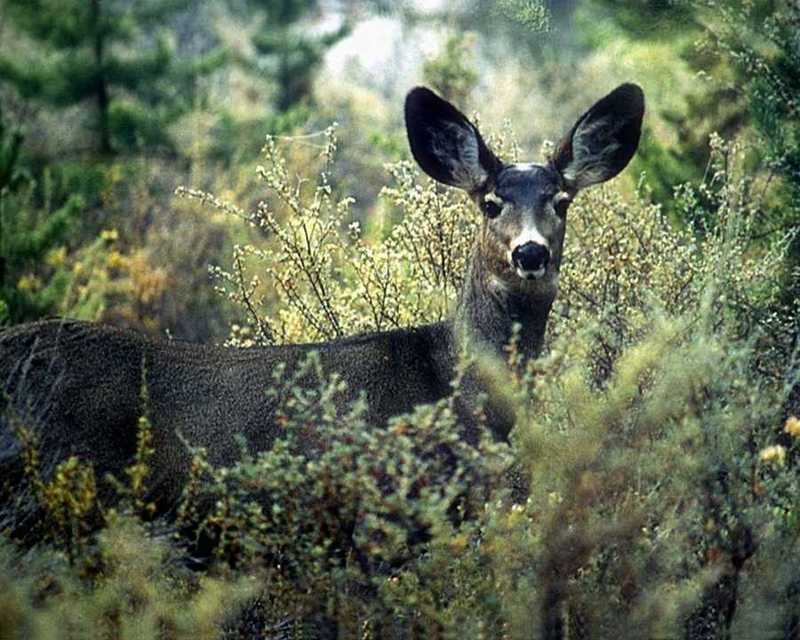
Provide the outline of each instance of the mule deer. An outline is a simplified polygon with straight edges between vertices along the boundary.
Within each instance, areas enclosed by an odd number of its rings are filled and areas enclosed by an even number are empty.
[[[146,410],[152,423],[155,453],[151,463],[154,493],[165,507],[179,495],[191,460],[178,432],[193,445],[206,447],[211,463],[230,464],[238,455],[237,433],[255,450],[268,449],[279,431],[273,421],[275,406],[265,393],[277,365],[284,362],[290,372],[311,351],[318,352],[324,372],[338,372],[348,384],[347,403],[364,391],[369,404],[368,417],[376,425],[421,403],[431,403],[449,394],[460,350],[484,350],[501,355],[516,322],[520,324],[519,345],[525,358],[535,356],[541,351],[547,317],[556,294],[568,206],[580,189],[612,178],[628,164],[638,145],[645,101],[640,87],[624,84],[595,104],[571,127],[548,164],[504,164],[486,145],[476,127],[456,108],[426,88],[414,88],[405,102],[406,126],[412,154],[423,170],[437,182],[467,190],[483,218],[456,311],[450,321],[323,343],[235,349],[163,341],[103,325],[69,320],[51,320],[13,327],[0,334],[0,382],[7,407],[36,429],[44,464],[72,454],[93,463],[101,479],[107,471],[119,476],[135,452],[138,417]],[[7,421],[0,428],[0,470],[4,475],[15,467],[20,448]],[[506,438],[512,425],[510,416],[500,409],[488,412],[487,423],[496,439]],[[480,380],[467,378],[463,395],[467,404],[481,388]],[[148,394],[147,408],[139,398],[142,382]],[[469,421],[469,406],[464,407],[464,420]]]

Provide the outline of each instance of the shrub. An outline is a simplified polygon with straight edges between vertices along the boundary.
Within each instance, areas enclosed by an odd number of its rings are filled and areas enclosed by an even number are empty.
[[[763,540],[785,535],[793,474],[776,445],[793,364],[791,352],[792,312],[780,303],[788,234],[757,250],[752,239],[764,183],[743,173],[745,147],[714,138],[705,182],[678,188],[675,205],[699,223],[686,230],[673,228],[641,183],[633,198],[626,200],[607,187],[588,192],[573,205],[558,306],[550,324],[552,355],[530,366],[510,391],[519,414],[511,452],[531,490],[525,505],[509,502],[504,483],[490,483],[486,510],[466,528],[466,565],[491,571],[487,582],[463,573],[458,584],[421,579],[426,566],[450,566],[457,574],[464,568],[431,539],[427,552],[394,575],[408,601],[430,605],[402,619],[426,629],[473,628],[503,619],[511,637],[524,637],[532,627],[551,638],[566,619],[592,637],[629,633],[660,636],[733,625],[731,590],[755,582],[782,594],[772,605],[774,627],[791,606],[787,579],[780,587],[749,561]],[[417,183],[415,169],[403,163],[389,167],[396,185],[383,191],[390,206],[403,212],[367,234],[346,222],[348,200],[334,197],[329,176],[335,140],[329,131],[330,144],[321,158],[325,171],[313,189],[291,176],[274,140],[266,144],[269,166],[260,170],[273,198],[254,213],[234,213],[270,231],[265,247],[238,249],[239,299],[243,301],[244,255],[260,259],[273,282],[255,282],[266,313],[247,303],[252,332],[271,340],[315,340],[363,330],[400,326],[443,317],[458,292],[476,216],[462,195]],[[490,608],[473,605],[465,617],[448,617],[451,603],[480,588],[491,591]],[[359,433],[358,420],[344,420]]]
[[[323,635],[334,629],[343,637],[674,637],[725,637],[729,632],[781,634],[796,612],[797,426],[786,412],[786,398],[799,373],[791,343],[794,314],[780,303],[786,236],[764,249],[751,242],[760,185],[739,170],[744,149],[714,139],[707,181],[679,188],[676,203],[704,222],[689,230],[674,230],[642,186],[629,200],[602,188],[582,194],[571,211],[559,306],[551,319],[550,353],[525,364],[509,344],[510,368],[490,369],[518,414],[510,444],[462,442],[450,398],[394,419],[385,430],[366,424],[363,402],[337,416],[334,400],[344,388],[335,376],[325,379],[313,357],[294,377],[277,370],[270,393],[279,401],[284,435],[269,452],[247,454],[231,468],[212,468],[198,450],[176,524],[182,533],[168,545],[156,523],[144,526],[110,512],[109,527],[84,549],[107,549],[82,582],[79,557],[67,574],[80,587],[76,610],[89,612],[102,597],[116,604],[108,619],[138,637],[157,636],[154,592],[138,585],[176,580],[167,600],[167,629],[215,629],[214,633]],[[440,319],[456,299],[477,215],[463,196],[420,182],[409,163],[392,165],[380,224],[365,228],[349,220],[351,200],[335,190],[335,137],[329,129],[315,182],[297,178],[277,140],[268,140],[259,174],[269,190],[266,201],[250,212],[200,191],[180,191],[248,223],[257,231],[252,242],[235,247],[231,270],[216,269],[221,288],[243,311],[228,340],[234,345],[322,339]],[[15,630],[32,628],[62,596],[21,594],[1,611]],[[222,606],[239,612],[239,595],[258,593],[239,622],[226,623],[199,604],[229,585],[249,584]],[[196,579],[181,571],[171,574],[170,553],[227,578],[193,589]],[[126,529],[158,555],[136,567],[125,541],[102,546]],[[137,464],[131,477],[134,504],[147,470]],[[500,147],[512,155],[515,145],[508,138]]]
[[[69,639],[108,638],[218,638],[230,614],[254,592],[254,582],[244,577],[239,579],[193,575],[178,562],[167,540],[157,538],[139,523],[123,517],[114,517],[99,535],[95,544],[77,564],[68,564],[61,555],[46,548],[25,556],[4,540],[0,546],[0,633],[3,638]]]

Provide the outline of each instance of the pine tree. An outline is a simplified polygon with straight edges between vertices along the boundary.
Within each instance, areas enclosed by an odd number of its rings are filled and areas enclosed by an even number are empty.
[[[188,0],[16,0],[0,0],[0,9],[18,31],[31,39],[41,51],[34,65],[15,56],[0,57],[0,79],[12,84],[23,97],[58,108],[84,103],[94,103],[97,147],[101,153],[108,154],[123,147],[164,145],[163,127],[191,106],[192,78],[213,68],[222,61],[218,53],[184,63],[179,63],[164,38],[153,35],[168,18],[193,4]]]
[[[28,173],[19,167],[19,154],[23,138],[19,130],[8,130],[0,110],[0,325],[39,318],[53,311],[64,298],[69,284],[68,273],[57,265],[48,267],[43,266],[49,253],[64,242],[77,225],[82,203],[79,197],[71,196],[63,206],[53,211],[34,207],[31,195],[35,187],[35,182]],[[38,278],[45,270],[48,278]]]
[[[247,73],[265,83],[271,93],[260,117],[242,120],[223,110],[217,123],[209,157],[226,165],[230,164],[236,158],[255,158],[261,151],[264,135],[288,133],[305,124],[313,113],[312,94],[313,83],[327,50],[350,31],[347,19],[340,28],[328,33],[313,33],[308,24],[320,8],[320,0],[228,0],[228,7],[232,15],[249,24],[257,23],[259,27],[251,38],[253,54],[235,56],[236,64]]]
[[[253,45],[259,57],[257,65],[268,72],[277,84],[277,94],[274,107],[281,112],[286,112],[310,95],[314,77],[323,59],[325,52],[349,31],[346,24],[333,32],[321,35],[310,34],[301,28],[301,21],[318,9],[319,0],[250,0],[249,5],[264,14],[264,27],[253,37]]]

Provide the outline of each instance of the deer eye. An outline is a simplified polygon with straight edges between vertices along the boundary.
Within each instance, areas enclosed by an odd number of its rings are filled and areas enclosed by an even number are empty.
[[[495,202],[491,201],[485,201],[484,204],[484,212],[491,220],[499,216],[502,210],[501,206]]]
[[[497,217],[502,213],[503,203],[501,199],[492,193],[486,195],[483,201],[483,211],[488,218],[493,219]]]
[[[555,196],[553,204],[555,212],[558,216],[562,218],[566,215],[568,207],[571,203],[571,197],[566,192],[561,192]]]

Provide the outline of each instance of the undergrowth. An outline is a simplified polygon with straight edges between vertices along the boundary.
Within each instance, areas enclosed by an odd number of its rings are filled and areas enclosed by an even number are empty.
[[[199,450],[174,522],[153,519],[144,490],[150,445],[144,420],[138,455],[126,479],[119,479],[120,505],[94,505],[92,469],[71,458],[46,479],[36,474],[35,443],[25,448],[31,479],[52,536],[31,552],[6,541],[0,549],[0,636],[10,638],[87,637],[174,638],[191,637],[495,638],[794,637],[798,622],[798,498],[795,462],[800,446],[800,427],[790,395],[797,382],[796,313],[780,302],[787,235],[767,244],[757,242],[759,195],[766,187],[740,170],[745,149],[714,138],[706,181],[676,188],[675,206],[690,209],[703,226],[677,231],[651,201],[644,181],[626,199],[607,187],[585,193],[571,209],[559,300],[550,320],[550,347],[541,359],[521,364],[513,342],[507,351],[512,367],[492,371],[518,416],[509,444],[468,445],[459,436],[453,397],[396,418],[383,430],[367,424],[362,402],[341,416],[334,407],[343,382],[323,375],[313,357],[293,379],[276,372],[271,391],[281,402],[280,423],[286,433],[269,452],[247,454],[232,468],[213,468]],[[334,130],[323,135],[316,182],[294,176],[279,141],[268,140],[260,174],[269,194],[253,212],[198,191],[181,191],[246,221],[257,231],[254,242],[235,246],[231,269],[215,268],[218,286],[242,311],[227,341],[233,346],[319,340],[443,319],[459,289],[478,215],[462,196],[421,181],[409,163],[393,165],[377,221],[365,226],[349,218],[351,200],[336,189]],[[104,523],[99,531],[82,527],[91,508]],[[515,144],[504,134],[506,156],[515,154]],[[317,377],[316,388],[298,381]]]

